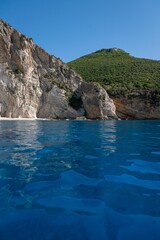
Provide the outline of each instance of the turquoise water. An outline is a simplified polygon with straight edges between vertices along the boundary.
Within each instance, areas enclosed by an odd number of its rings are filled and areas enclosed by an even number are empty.
[[[98,240],[160,240],[160,121],[0,121],[0,240]]]

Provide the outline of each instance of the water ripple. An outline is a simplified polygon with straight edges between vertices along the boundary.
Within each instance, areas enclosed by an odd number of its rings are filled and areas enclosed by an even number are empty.
[[[160,146],[159,121],[11,121],[0,121],[0,239],[8,240],[12,239],[21,240],[35,239],[42,240],[62,239],[79,240],[83,239],[94,240],[142,240],[160,239],[160,165],[159,152]]]

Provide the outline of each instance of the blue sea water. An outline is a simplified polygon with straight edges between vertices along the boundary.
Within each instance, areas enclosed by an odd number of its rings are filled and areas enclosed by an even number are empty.
[[[0,240],[106,240],[160,240],[160,121],[0,121]]]

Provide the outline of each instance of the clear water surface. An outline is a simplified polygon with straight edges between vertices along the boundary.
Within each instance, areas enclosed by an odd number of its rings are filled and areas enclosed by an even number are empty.
[[[0,240],[107,240],[160,240],[160,121],[0,121]]]

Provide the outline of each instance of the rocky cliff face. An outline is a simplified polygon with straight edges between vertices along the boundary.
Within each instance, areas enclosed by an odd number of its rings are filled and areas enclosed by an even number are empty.
[[[150,119],[156,120],[160,119],[160,108],[159,104],[154,104],[139,96],[140,97],[135,97],[132,99],[128,99],[125,97],[117,98],[113,98],[114,103],[116,106],[117,112],[116,110],[117,116],[121,119],[129,119],[127,120],[134,119],[141,120],[145,119],[148,120],[152,120]]]
[[[0,113],[1,117],[24,118],[40,118],[63,119],[67,118],[72,119],[80,117],[85,117],[91,119],[100,119],[117,118],[115,111],[115,105],[106,92],[102,87],[83,82],[80,76],[76,74],[73,70],[68,67],[59,59],[46,53],[43,49],[33,43],[32,39],[25,36],[8,25],[4,21],[0,20]]]

